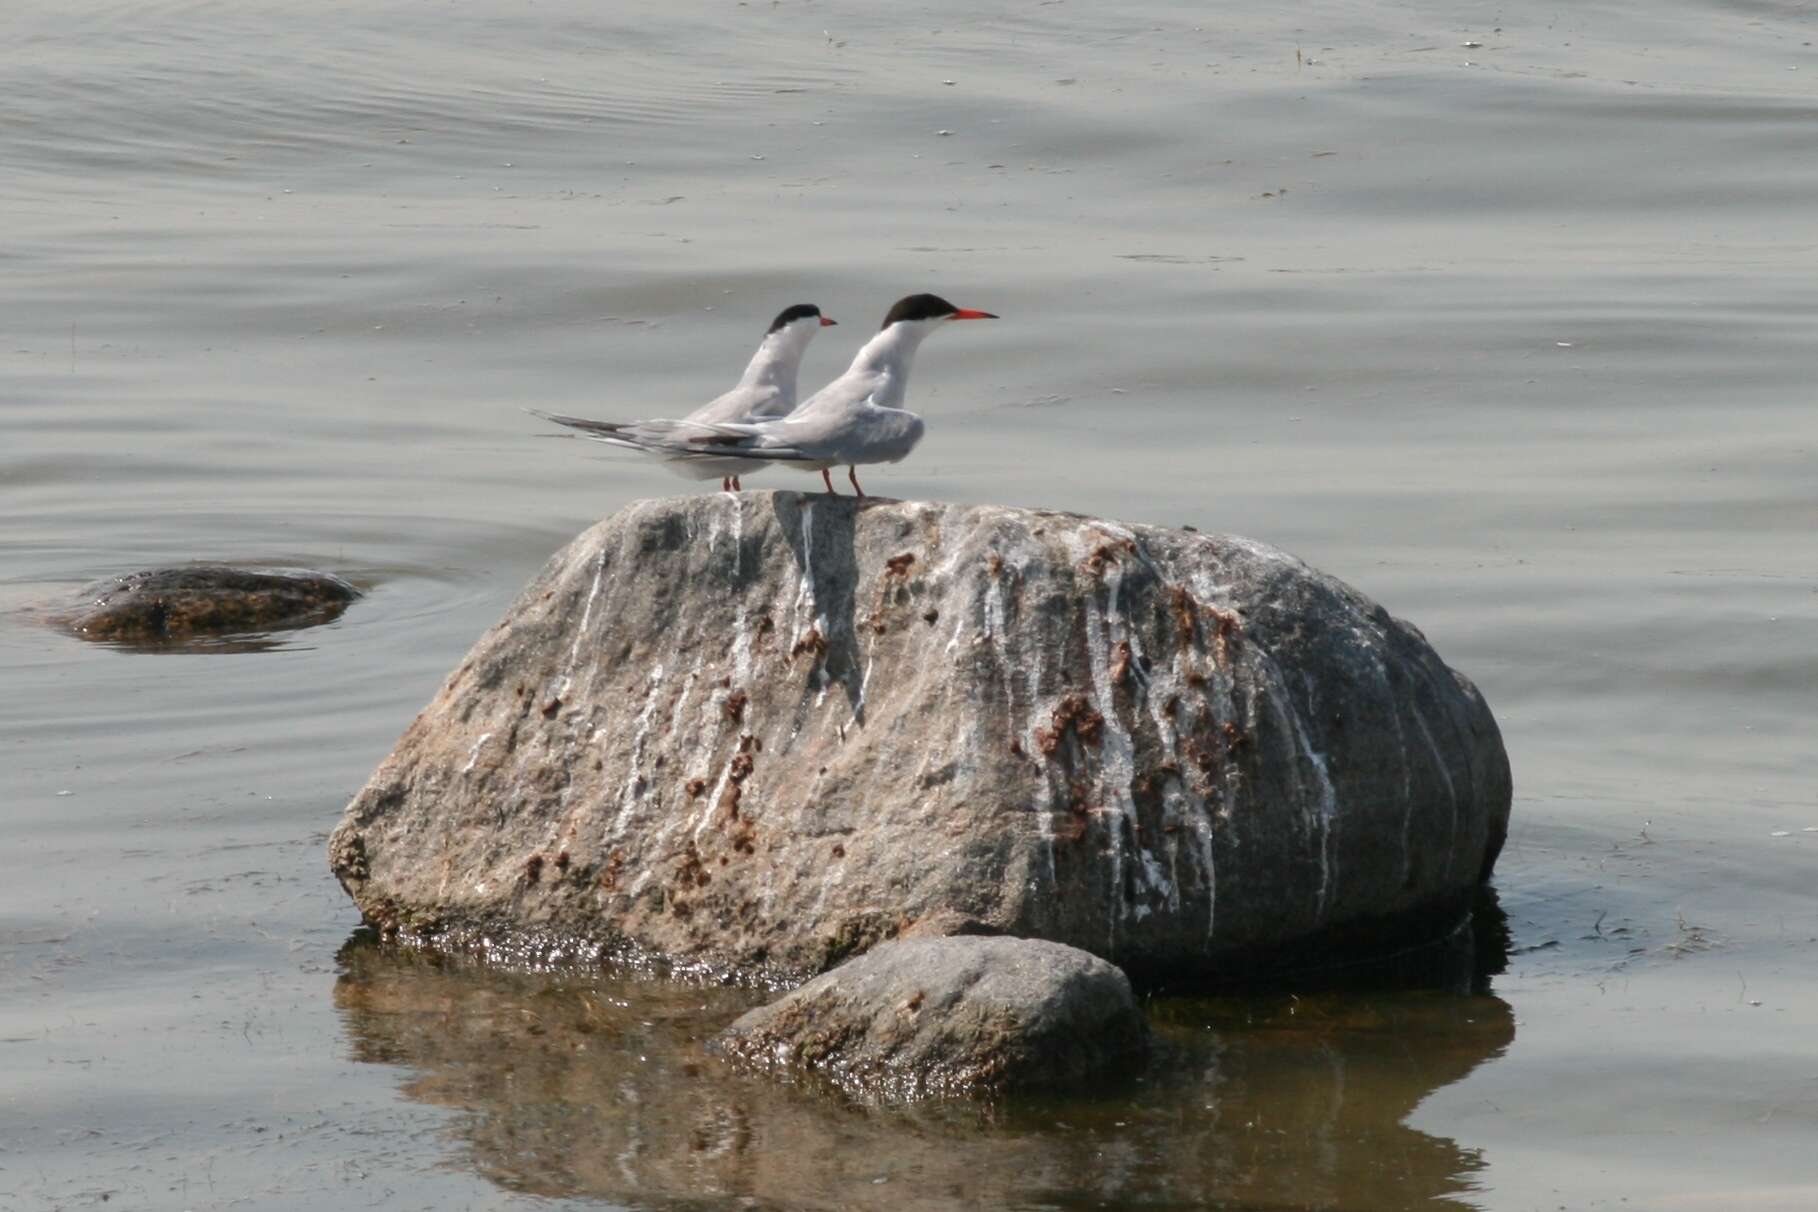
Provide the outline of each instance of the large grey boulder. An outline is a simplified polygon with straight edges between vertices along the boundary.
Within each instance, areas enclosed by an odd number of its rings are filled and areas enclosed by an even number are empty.
[[[1068,942],[1141,974],[1188,980],[1323,945],[1350,947],[1451,930],[1506,836],[1511,781],[1497,728],[1475,688],[1443,664],[1418,632],[1343,584],[1252,540],[1021,509],[830,497],[782,492],[640,501],[587,531],[557,555],[454,673],[350,805],[330,844],[332,867],[369,920],[389,935],[458,947],[515,947],[525,960],[625,948],[760,978],[801,979],[896,935],[1000,933]]]
[[[812,1072],[858,1095],[896,1100],[1073,1085],[1139,1059],[1148,1043],[1148,1028],[1124,972],[1101,958],[1059,943],[1002,937],[953,937],[889,941],[740,1018],[714,1041],[723,1052],[763,1070]]]

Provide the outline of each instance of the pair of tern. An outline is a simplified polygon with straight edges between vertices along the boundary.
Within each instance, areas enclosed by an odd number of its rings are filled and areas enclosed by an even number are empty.
[[[577,430],[588,438],[655,457],[677,475],[704,480],[719,477],[726,492],[740,489],[740,475],[777,462],[821,474],[829,494],[835,492],[828,469],[845,464],[855,493],[865,496],[856,476],[856,465],[900,461],[916,446],[925,431],[922,418],[902,407],[913,357],[923,340],[950,321],[998,318],[990,313],[956,306],[933,294],[913,294],[894,303],[881,328],[860,350],[843,374],[796,406],[796,375],[807,345],[820,328],[836,324],[812,304],[797,304],[779,313],[736,387],[680,420],[602,421],[534,411],[540,417]]]

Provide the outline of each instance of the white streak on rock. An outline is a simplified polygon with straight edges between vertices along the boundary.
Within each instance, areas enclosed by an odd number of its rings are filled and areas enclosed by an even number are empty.
[[[1313,749],[1304,727],[1297,729],[1297,739],[1317,778],[1317,809],[1320,821],[1319,844],[1321,875],[1318,893],[1318,916],[1323,919],[1333,883],[1335,863],[1332,853],[1332,837],[1335,827],[1337,811],[1335,793],[1325,756]]]
[[[994,577],[987,583],[981,615],[981,628],[985,636],[1002,655],[1006,641],[1004,604],[1001,579]]]
[[[570,648],[562,675],[557,684],[557,696],[567,695],[572,683],[572,672],[582,645],[586,640],[588,626],[593,608],[602,586],[604,569],[607,563],[608,553],[603,548],[596,561],[595,572],[580,622],[576,628],[574,641]]]
[[[852,716],[853,720],[861,724],[866,700],[866,692],[875,660],[876,646],[875,634],[868,645],[866,664],[855,697]]]
[[[1417,706],[1410,712],[1432,756],[1434,765],[1443,780],[1451,809],[1450,831],[1445,852],[1444,875],[1449,876],[1452,871],[1456,849],[1459,820],[1460,802],[1445,755],[1440,749],[1420,710]]]
[[[964,616],[960,615],[956,621],[952,635],[945,649],[947,655],[952,655],[956,650],[959,644],[964,627]]]
[[[475,766],[479,752],[485,744],[495,734],[491,732],[485,732],[474,743],[470,751],[466,764],[461,768],[460,773],[465,774],[469,773]]]
[[[1373,642],[1365,650],[1370,653],[1382,691],[1385,708],[1394,729],[1396,743],[1395,748],[1402,771],[1402,865],[1401,878],[1404,885],[1412,866],[1413,845],[1412,832],[1413,812],[1412,765],[1401,720],[1401,708],[1378,647]]]
[[[713,819],[731,777],[733,761],[729,756],[710,795],[703,796],[703,806],[694,819],[690,835],[697,844]]]
[[[735,495],[732,502],[733,516],[732,526],[734,574],[732,591],[736,596],[733,643],[731,651],[734,685],[741,688],[749,682],[752,671],[752,637],[744,591],[743,547],[742,543],[744,504],[742,497]]]
[[[1197,709],[1198,694],[1189,694],[1180,667],[1180,659],[1189,659],[1193,649],[1183,645],[1181,658],[1171,661],[1151,660],[1148,673],[1140,683],[1140,692],[1158,736],[1179,772],[1162,791],[1164,818],[1185,825],[1194,840],[1203,881],[1205,898],[1206,942],[1210,947],[1216,927],[1216,868],[1213,845],[1213,819],[1211,807],[1192,787],[1188,773],[1192,761],[1184,754],[1177,713]],[[1167,582],[1138,537],[1132,536],[1144,565],[1157,577],[1157,595],[1170,595],[1177,587]],[[1141,660],[1146,656],[1138,630],[1131,628],[1126,638],[1131,645],[1133,661],[1131,676],[1137,678]],[[1177,871],[1171,881],[1170,909],[1178,910],[1182,904]],[[1165,707],[1171,699],[1177,701],[1176,716],[1170,717]],[[1178,852],[1178,844],[1170,841],[1171,864]],[[1223,678],[1229,715],[1229,677]]]
[[[1105,564],[1103,580],[1106,608],[1099,607],[1097,587],[1088,586],[1082,598],[1086,614],[1084,633],[1086,658],[1096,700],[1094,706],[1104,720],[1098,747],[1100,764],[1099,781],[1109,801],[1098,805],[1106,815],[1106,831],[1111,834],[1108,945],[1115,948],[1118,924],[1126,911],[1123,892],[1125,862],[1137,861],[1137,856],[1126,855],[1126,835],[1131,834],[1130,822],[1133,815],[1134,742],[1118,714],[1108,665],[1122,619],[1116,607],[1124,569],[1115,558]],[[1076,568],[1090,557],[1089,545],[1097,535],[1077,530],[1068,536],[1068,553]]]
[[[1257,668],[1269,681],[1272,692],[1266,697],[1275,710],[1279,723],[1298,751],[1304,766],[1313,776],[1312,795],[1302,797],[1307,801],[1310,819],[1310,833],[1316,833],[1320,876],[1316,891],[1315,918],[1323,922],[1334,876],[1334,866],[1330,843],[1337,809],[1335,793],[1325,758],[1312,747],[1310,730],[1273,659],[1263,656],[1257,663]],[[1302,789],[1307,789],[1303,778]]]
[[[812,557],[813,517],[814,506],[811,502],[803,504],[801,527],[802,551],[801,564],[792,620],[792,642],[798,642],[806,636],[801,625],[805,606],[812,613],[811,617],[818,619],[818,610],[815,593]]]
[[[622,829],[639,796],[638,785],[641,779],[641,766],[646,743],[660,696],[659,690],[664,676],[663,665],[658,664],[648,673],[645,704],[636,722],[628,765],[628,773],[621,790],[619,811],[614,822],[613,830],[616,834]]]
[[[1006,635],[991,643],[998,660],[1006,697],[1005,707],[1011,734],[1017,738],[1027,760],[1041,761],[1041,749],[1036,737],[1044,671],[1043,648],[1040,644],[1017,645]],[[1053,814],[1061,808],[1050,788],[1049,795],[1032,806],[1036,816],[1045,854],[1050,888],[1058,888],[1057,839],[1053,829]],[[1019,712],[1016,700],[1017,679],[1014,674],[1022,672],[1022,706]],[[1025,569],[1019,565],[1014,575],[1024,577]],[[1044,787],[1050,785],[1045,770],[1041,776]],[[994,577],[991,585],[999,584]]]

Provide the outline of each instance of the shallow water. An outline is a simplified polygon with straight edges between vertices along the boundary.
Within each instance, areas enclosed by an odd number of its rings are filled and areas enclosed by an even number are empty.
[[[13,14],[3,110],[0,591],[0,1209],[305,1207],[756,1206],[1806,1208],[1818,1202],[1809,1144],[1818,1121],[1818,902],[1812,711],[1818,674],[1818,413],[1812,408],[1818,19],[1801,5],[1700,0],[1539,10],[1363,0],[1236,14],[1168,3],[891,6],[861,13],[815,5],[75,3]],[[810,350],[804,384],[830,377],[895,296],[924,288],[1006,318],[945,333],[923,350],[910,394],[931,428],[913,460],[866,477],[884,495],[1040,505],[1261,537],[1377,596],[1480,684],[1503,726],[1518,784],[1513,834],[1495,878],[1512,950],[1485,988],[1424,984],[1155,1003],[1182,1064],[1096,1103],[891,1115],[745,1083],[692,1053],[743,995],[640,983],[496,977],[344,948],[357,922],[322,853],[338,811],[458,658],[556,546],[599,515],[682,483],[547,434],[521,407],[599,415],[675,412],[724,388],[777,308],[808,299],[843,321]],[[343,619],[251,651],[152,656],[83,644],[16,612],[104,575],[195,557],[326,568],[370,591]]]

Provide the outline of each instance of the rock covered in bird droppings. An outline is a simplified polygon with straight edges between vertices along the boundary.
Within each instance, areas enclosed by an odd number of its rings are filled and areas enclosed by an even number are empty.
[[[1002,937],[945,937],[887,942],[742,1017],[713,1041],[717,1050],[756,1068],[781,1074],[812,1073],[862,1097],[905,1101],[934,1096],[991,1094],[1016,1089],[1076,1085],[1139,1059],[1148,1045],[1148,1028],[1125,975],[1113,965],[1084,951],[1057,943]]]
[[[1216,977],[1328,946],[1355,950],[1451,931],[1492,864],[1506,832],[1511,781],[1496,725],[1474,686],[1445,666],[1418,632],[1345,585],[1270,547],[1245,539],[1033,510],[772,492],[641,501],[598,524],[557,554],[497,625],[484,635],[350,805],[330,844],[332,867],[370,922],[391,937],[537,959],[585,958],[615,947],[764,980],[799,981],[891,937],[985,933],[1049,939],[1092,951],[1137,976],[1174,982]]]

